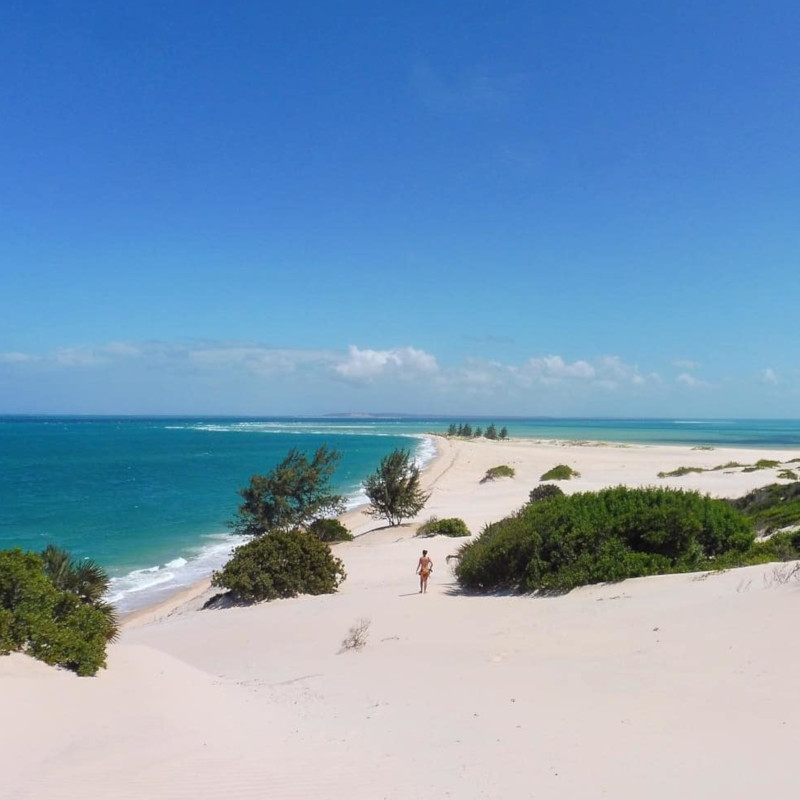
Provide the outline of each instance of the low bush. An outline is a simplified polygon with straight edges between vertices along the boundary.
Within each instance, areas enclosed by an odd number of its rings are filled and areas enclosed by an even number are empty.
[[[757,530],[763,533],[768,533],[788,526],[800,524],[800,481],[789,484],[771,484],[755,490],[740,498],[729,501],[734,508],[743,512],[753,519]]]
[[[778,472],[777,477],[780,479],[794,481],[798,480],[798,474],[794,471],[790,469],[784,469]]]
[[[563,490],[559,487],[553,484],[540,484],[533,489],[529,494],[529,502],[532,503],[539,502],[550,499],[554,497],[563,496],[564,494]]]
[[[487,470],[485,476],[481,479],[481,483],[483,483],[505,477],[513,478],[515,475],[515,470],[511,467],[507,465],[498,465]]]
[[[212,585],[228,589],[235,601],[248,603],[307,594],[315,595],[335,592],[346,576],[343,562],[332,554],[328,545],[309,533],[296,529],[287,531],[276,530],[256,538],[236,548],[231,558],[220,571],[215,572],[212,577]]]
[[[681,466],[670,472],[658,472],[658,478],[675,477],[681,477],[693,473],[702,473],[706,470],[702,468]]]
[[[46,573],[44,561],[38,554],[14,550],[0,551],[0,654],[22,651],[48,664],[67,668],[82,676],[90,676],[106,665],[106,644],[117,636],[117,628],[112,609],[98,600],[98,606],[84,599],[75,592],[57,588]]]
[[[625,578],[703,568],[719,556],[731,552],[746,553],[755,541],[751,522],[728,503],[692,492],[666,489],[631,489],[620,487],[595,493],[580,493],[529,504],[514,516],[488,526],[479,537],[461,548],[456,575],[463,588],[486,591],[510,588],[523,591],[565,591],[582,584],[621,580]]]
[[[443,535],[451,537],[463,537],[470,536],[471,534],[465,522],[459,518],[451,518],[439,519],[435,517],[431,517],[417,531],[417,536],[428,536]]]
[[[574,477],[580,477],[580,474],[567,465],[562,464],[554,467],[540,477],[540,481],[557,480],[568,480]]]
[[[349,530],[338,519],[324,518],[320,518],[312,522],[307,529],[310,533],[322,542],[333,542],[352,541],[353,537]]]

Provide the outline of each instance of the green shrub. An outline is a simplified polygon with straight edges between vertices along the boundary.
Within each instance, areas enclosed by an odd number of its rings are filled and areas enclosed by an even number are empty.
[[[796,481],[799,478],[796,472],[790,469],[784,469],[778,472],[777,477],[780,479]]]
[[[706,470],[702,468],[681,466],[670,472],[658,472],[658,478],[673,477],[680,477],[692,473],[702,473]]]
[[[563,496],[564,494],[563,490],[559,487],[553,484],[540,484],[533,489],[529,494],[529,502],[532,503],[539,502],[550,499],[554,497]]]
[[[759,459],[755,464],[744,468],[743,472],[752,472],[764,469],[778,467],[780,462],[776,460],[766,459]]]
[[[228,589],[235,600],[242,602],[256,602],[305,594],[317,595],[334,592],[346,576],[342,561],[332,555],[329,547],[311,534],[296,529],[287,531],[276,530],[256,538],[236,548],[232,557],[221,570],[212,575],[212,585]]]
[[[505,477],[513,478],[515,475],[515,470],[511,467],[507,465],[500,465],[488,469],[484,477],[481,479],[481,483],[483,483]]]
[[[746,466],[738,462],[733,461],[714,467],[709,471],[717,471],[729,469],[740,468]]]
[[[112,614],[107,613],[108,606],[98,607],[82,598],[75,592],[57,589],[45,572],[45,563],[39,555],[16,550],[0,551],[0,653],[22,651],[49,664],[67,668],[82,676],[94,675],[102,667],[106,666],[105,654],[107,642],[116,637],[117,627]]]
[[[800,524],[800,481],[789,484],[771,484],[755,490],[740,498],[730,501],[731,505],[753,519],[756,527],[759,531],[768,532],[792,525]]]
[[[452,537],[463,537],[470,536],[471,534],[465,522],[459,518],[451,518],[439,519],[434,516],[421,525],[417,532],[417,536],[429,536],[442,535]]]
[[[488,591],[509,588],[525,591],[565,591],[581,584],[620,580],[624,578],[697,569],[728,551],[747,552],[755,538],[750,521],[724,501],[710,498],[697,493],[666,489],[631,489],[620,487],[595,493],[579,493],[530,504],[511,517],[488,526],[478,538],[462,547],[456,574],[461,585],[468,589]]]
[[[353,537],[349,530],[337,519],[327,518],[322,518],[313,521],[308,527],[308,531],[318,539],[323,542],[331,542],[352,541]]]
[[[540,481],[557,480],[568,480],[574,477],[580,477],[580,474],[567,465],[562,464],[554,467],[540,477]]]

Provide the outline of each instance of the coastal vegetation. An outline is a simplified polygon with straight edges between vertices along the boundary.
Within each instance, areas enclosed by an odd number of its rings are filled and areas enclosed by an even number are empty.
[[[470,536],[471,533],[463,519],[457,518],[446,518],[442,519],[432,516],[418,529],[417,535],[427,537],[441,535],[452,537],[463,537]]]
[[[740,498],[730,501],[731,505],[752,519],[758,533],[763,536],[783,528],[800,525],[800,481],[789,484],[771,484],[755,490]]]
[[[452,438],[456,437],[461,438],[485,438],[491,440],[504,440],[508,438],[508,429],[504,425],[498,433],[495,423],[491,423],[485,431],[480,427],[474,427],[469,423],[451,423],[445,435]]]
[[[306,531],[297,529],[285,530],[275,529],[265,536],[259,536],[236,548],[231,558],[220,571],[213,572],[212,585],[227,589],[236,602],[248,603],[292,597],[302,594],[318,595],[334,592],[347,576],[342,561],[332,554],[328,545]]]
[[[651,488],[644,489],[614,488],[592,493],[556,495],[531,502],[514,515],[486,527],[480,536],[461,547],[456,575],[463,588],[480,591],[514,590],[523,591],[564,592],[581,585],[658,574],[719,569],[800,558],[800,530],[779,530],[791,525],[800,525],[800,482],[790,485],[774,484],[735,500],[722,500],[683,490]],[[763,534],[779,531],[764,539],[756,540],[756,530]]]
[[[580,474],[569,466],[561,464],[554,467],[545,473],[540,477],[540,481],[557,480],[568,480],[574,477],[580,477]]]
[[[354,538],[345,525],[335,518],[321,518],[313,521],[308,527],[309,532],[321,541],[331,543],[335,542],[350,541]]]
[[[507,465],[498,465],[488,469],[480,482],[483,483],[506,477],[513,478],[515,475],[515,470],[511,467]]]
[[[723,464],[708,468],[698,467],[681,466],[669,472],[663,471],[658,473],[658,478],[675,477],[681,477],[688,474],[696,473],[700,473],[736,469],[742,469],[742,471],[748,473],[766,469],[775,468],[780,466],[782,462],[772,459],[760,459],[753,464],[748,465],[733,461],[727,462]],[[786,477],[793,480],[791,470],[785,470],[777,475],[779,477]],[[788,461],[789,465],[794,461]],[[785,475],[788,471],[789,475]]]
[[[681,477],[688,474],[695,473],[704,473],[706,470],[702,468],[681,466],[670,472],[658,472],[658,478],[673,477]]]
[[[595,493],[579,493],[528,504],[518,513],[487,527],[478,538],[462,547],[456,574],[463,588],[486,591],[513,589],[523,591],[566,591],[582,584],[621,580],[625,578],[705,568],[715,557],[730,551],[744,553],[753,545],[754,535],[751,522],[727,502],[702,496],[698,493],[664,489],[631,489],[620,487]]]
[[[529,494],[529,503],[539,502],[559,496],[563,496],[564,494],[563,490],[559,487],[553,484],[538,484]]]
[[[340,454],[324,445],[316,450],[312,459],[293,448],[283,460],[268,474],[252,476],[248,487],[239,491],[243,501],[231,526],[237,533],[250,536],[259,536],[272,531],[306,527],[314,520],[322,517],[335,515],[343,510],[343,497],[330,489],[330,482],[340,458]]]
[[[67,551],[49,545],[41,554],[24,552],[20,549],[0,551],[0,655],[19,650],[47,663],[71,670],[82,676],[91,676],[106,665],[106,645],[118,636],[118,624],[113,607],[103,600],[109,585],[108,575],[93,561],[75,561]]]
[[[420,469],[413,459],[408,449],[396,449],[382,460],[377,470],[365,480],[364,491],[370,502],[369,514],[375,518],[386,518],[391,526],[400,525],[404,519],[412,517],[421,511],[430,495],[422,490],[420,483]]]

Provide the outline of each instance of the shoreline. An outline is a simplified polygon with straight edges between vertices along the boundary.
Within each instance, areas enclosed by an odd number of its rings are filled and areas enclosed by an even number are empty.
[[[211,577],[210,575],[185,586],[177,587],[175,591],[164,598],[121,613],[119,618],[121,627],[131,627],[147,623],[186,609],[195,607],[206,601],[211,594]],[[423,438],[430,439],[436,451],[424,465],[421,471],[421,482],[426,492],[432,488],[433,482],[430,477],[443,455],[442,448],[437,439],[442,438],[435,434],[425,434]],[[365,519],[370,519],[365,512],[369,502],[363,502],[336,516],[356,537],[366,535],[370,531],[363,531],[357,534],[350,528],[354,524],[363,524]]]
[[[424,491],[435,493],[442,480],[461,458],[470,462],[470,452],[477,465],[489,453],[500,458],[501,453],[512,456],[511,465],[532,457],[540,458],[543,465],[545,456],[567,453],[576,463],[581,461],[583,453],[590,454],[586,461],[600,462],[599,468],[608,474],[609,463],[616,458],[604,459],[600,453],[629,454],[634,461],[647,455],[651,461],[663,456],[664,462],[673,468],[703,464],[708,469],[737,455],[741,458],[746,454],[754,461],[765,457],[788,464],[787,451],[768,448],[716,447],[638,443],[634,444],[602,441],[538,440],[511,437],[505,440],[465,439],[430,433],[424,435],[432,441],[436,452],[420,472]],[[658,478],[656,472],[651,470],[654,481],[634,481],[631,485],[658,485],[694,489],[722,497],[737,497],[767,483],[775,482],[777,469],[731,474],[720,470],[718,475],[710,471],[672,478]],[[163,599],[130,610],[119,617],[123,627],[135,627],[170,616],[196,610],[217,591],[211,588],[210,575],[180,588]],[[492,512],[483,514],[470,526],[474,534],[484,525],[511,513],[527,501],[527,492],[539,481],[528,469],[529,485],[526,491],[509,491],[509,487],[518,488],[518,482],[510,483],[500,480],[492,483],[500,488],[493,490],[502,505],[493,505]],[[386,532],[386,526],[366,513],[368,502],[346,511],[337,517],[352,533],[356,542]],[[404,537],[434,513],[438,517],[463,516],[449,499],[446,503],[436,502],[432,511],[430,502],[416,520],[408,521],[395,532]],[[576,480],[559,482],[563,489],[589,491],[618,484],[612,481],[584,476]],[[469,492],[455,485],[445,490],[451,498],[457,491],[466,507],[470,504]],[[800,457],[800,447],[790,452],[791,458]],[[472,470],[477,483],[480,470]],[[336,543],[336,549],[349,543]],[[683,456],[681,463],[674,461]]]

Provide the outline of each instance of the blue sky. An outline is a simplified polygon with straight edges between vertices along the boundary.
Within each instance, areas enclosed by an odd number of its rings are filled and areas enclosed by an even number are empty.
[[[800,5],[790,2],[414,2],[43,2],[6,0],[0,17],[0,412],[307,414],[350,411],[556,415],[797,417],[800,406],[800,60]]]

